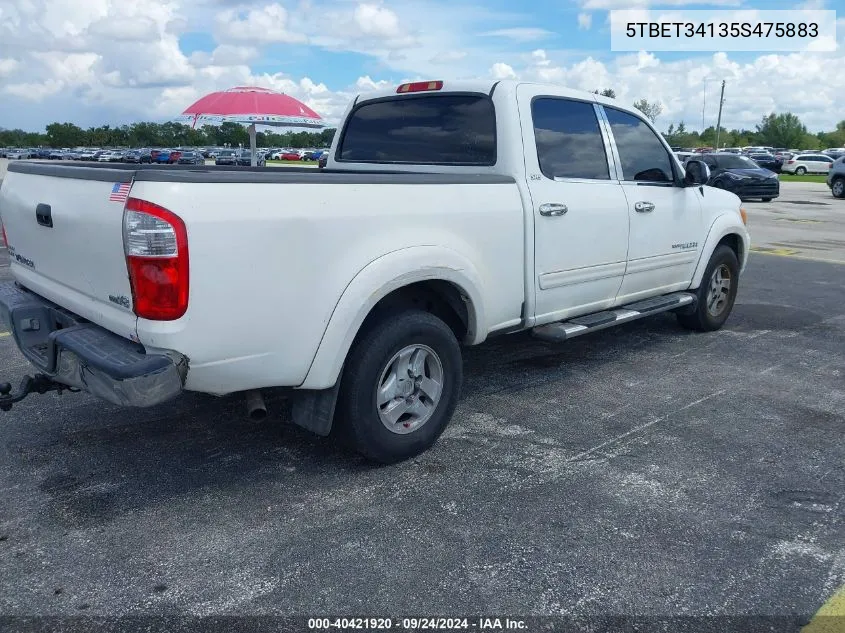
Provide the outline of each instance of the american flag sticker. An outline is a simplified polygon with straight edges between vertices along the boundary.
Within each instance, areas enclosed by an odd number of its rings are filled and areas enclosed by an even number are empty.
[[[127,182],[125,183],[115,183],[112,188],[111,192],[109,196],[109,201],[116,202],[126,202],[132,184]]]

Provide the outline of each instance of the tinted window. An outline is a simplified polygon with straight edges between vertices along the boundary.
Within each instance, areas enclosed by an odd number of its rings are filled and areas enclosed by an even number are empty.
[[[609,179],[609,170],[603,141],[594,108],[592,104],[553,98],[541,98],[533,100],[532,114],[538,157],[541,171],[548,178],[568,178]]]
[[[364,104],[353,112],[347,122],[339,153],[340,160],[360,162],[375,162],[432,164],[493,165],[496,161],[496,125],[493,103],[486,95],[433,95],[422,97],[406,97]]]
[[[655,134],[644,122],[634,115],[611,108],[605,107],[606,112],[620,157],[624,180],[667,182],[673,181],[673,173],[668,152]]]
[[[733,155],[729,156],[719,156],[716,160],[720,168],[729,169],[755,169],[759,166],[750,159],[746,157],[737,155]]]
[[[708,167],[715,168],[717,165],[716,160],[714,157],[710,156],[706,156],[702,157],[702,159],[708,166]]]

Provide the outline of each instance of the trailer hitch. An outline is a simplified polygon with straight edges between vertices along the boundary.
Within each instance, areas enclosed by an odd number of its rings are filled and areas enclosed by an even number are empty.
[[[13,404],[19,402],[32,393],[45,394],[51,391],[55,391],[60,394],[62,391],[77,392],[81,390],[53,381],[50,377],[43,374],[37,374],[33,376],[28,375],[24,377],[17,392],[12,393],[12,385],[9,383],[0,383],[0,410],[5,411],[11,410]]]

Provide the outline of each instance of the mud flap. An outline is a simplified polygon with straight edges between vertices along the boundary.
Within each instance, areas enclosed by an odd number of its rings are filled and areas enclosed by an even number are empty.
[[[339,377],[334,386],[328,389],[320,390],[312,390],[294,391],[292,397],[292,419],[295,424],[320,436],[328,436],[332,427],[333,419],[341,381]]]

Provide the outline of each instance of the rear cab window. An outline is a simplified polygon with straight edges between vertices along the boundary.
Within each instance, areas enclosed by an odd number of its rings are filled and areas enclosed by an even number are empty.
[[[490,166],[495,165],[497,157],[496,136],[496,118],[492,99],[486,94],[451,94],[391,97],[362,103],[353,110],[347,119],[336,155],[336,161],[363,163]]]
[[[609,180],[610,176],[605,146],[593,104],[555,97],[537,97],[532,102],[532,115],[537,153],[540,168],[543,175],[550,179],[560,179],[564,178],[598,180]]]

